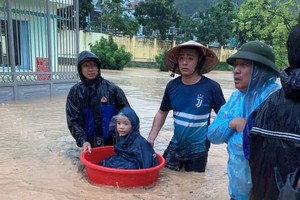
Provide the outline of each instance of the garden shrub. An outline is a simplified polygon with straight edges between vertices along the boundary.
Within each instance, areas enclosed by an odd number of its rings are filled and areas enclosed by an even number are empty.
[[[233,67],[225,62],[219,62],[215,70],[222,71],[232,71],[233,69]]]
[[[168,71],[168,70],[164,65],[164,58],[167,52],[166,48],[163,52],[156,56],[155,55],[155,60],[158,67],[160,71]]]
[[[126,52],[124,46],[118,48],[117,44],[114,42],[112,36],[109,36],[109,37],[108,41],[107,39],[103,37],[98,41],[97,40],[95,44],[89,44],[90,48],[90,50],[98,56],[102,63],[102,64],[101,68],[106,69],[118,70],[122,70],[126,64],[130,62],[131,60],[132,55],[130,52]]]

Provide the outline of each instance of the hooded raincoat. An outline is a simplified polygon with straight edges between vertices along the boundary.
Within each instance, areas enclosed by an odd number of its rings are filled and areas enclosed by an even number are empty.
[[[78,72],[81,81],[71,88],[67,97],[66,106],[66,115],[68,128],[76,141],[77,146],[82,147],[84,142],[89,142],[92,147],[106,145],[111,145],[114,137],[114,132],[109,131],[109,123],[112,117],[118,113],[122,108],[129,105],[128,101],[122,89],[113,83],[103,78],[100,73],[101,62],[96,55],[88,51],[82,51],[78,57]],[[99,70],[98,75],[95,79],[89,80],[84,77],[81,71],[81,64],[88,60],[96,61]]]
[[[249,162],[251,169],[251,174],[253,183],[253,187],[250,193],[250,199],[256,200],[273,199],[277,199],[281,188],[286,181],[289,173],[294,172],[300,165],[300,83],[300,68],[295,68],[289,67],[280,73],[282,88],[271,95],[257,110],[254,122],[250,135],[250,158]],[[300,195],[300,191],[298,188],[298,198]]]
[[[143,169],[153,167],[158,165],[158,160],[155,152],[153,148],[149,142],[146,139],[140,135],[139,129],[140,125],[139,119],[134,110],[129,107],[124,107],[120,112],[130,120],[132,125],[132,130],[125,136],[121,136],[118,138],[118,142],[114,145],[115,155],[109,157],[98,163],[103,166],[112,168],[129,169]],[[116,131],[116,123],[114,123],[114,117],[111,124]]]
[[[234,91],[226,104],[223,105],[219,111],[216,118],[208,128],[208,139],[214,144],[226,143],[229,156],[227,167],[227,171],[229,179],[229,194],[232,199],[243,200],[248,198],[248,194],[251,188],[251,178],[249,165],[247,160],[245,159],[243,149],[243,133],[230,129],[229,126],[230,121],[238,117],[248,118],[251,112],[257,108],[270,94],[281,87],[276,82],[277,74],[275,71],[271,72],[264,66],[260,66],[260,63],[253,62],[252,67],[250,83],[246,92],[242,92],[238,90]]]

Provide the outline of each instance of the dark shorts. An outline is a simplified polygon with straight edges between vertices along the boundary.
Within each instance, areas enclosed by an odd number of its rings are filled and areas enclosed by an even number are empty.
[[[163,155],[163,158],[164,156],[166,162],[165,167],[170,169],[173,170],[179,171],[183,169],[188,172],[192,171],[199,172],[205,172],[206,167],[207,163],[208,152],[204,152],[192,154],[187,157],[184,157],[175,151],[171,141],[168,146]]]

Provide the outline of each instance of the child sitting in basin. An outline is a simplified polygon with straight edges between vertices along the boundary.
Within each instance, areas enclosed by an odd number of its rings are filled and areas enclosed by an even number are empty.
[[[133,109],[129,107],[125,107],[120,110],[118,114],[112,118],[111,124],[110,126],[116,130],[118,140],[116,144],[114,145],[115,155],[109,157],[101,161],[99,165],[112,168],[129,169],[141,169],[150,168],[158,165],[158,160],[155,152],[151,144],[142,136],[140,134],[139,128],[140,124],[139,119],[137,115]]]

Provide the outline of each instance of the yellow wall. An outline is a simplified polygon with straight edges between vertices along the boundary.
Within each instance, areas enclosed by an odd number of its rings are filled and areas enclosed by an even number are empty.
[[[164,49],[168,50],[169,49],[176,45],[174,41],[165,41],[154,39],[149,39],[133,37],[132,38],[124,36],[113,36],[113,40],[117,43],[119,47],[124,46],[125,50],[129,52],[133,55],[132,57],[132,61],[149,62],[155,62],[155,56],[158,55],[164,51]],[[100,33],[88,32],[80,31],[79,47],[81,51],[86,49],[89,50],[89,43],[93,44],[102,37],[109,39],[107,34]],[[237,51],[234,50],[225,49],[222,47],[217,49],[215,48],[210,48],[215,52],[218,57],[220,61],[225,61],[231,55]]]

